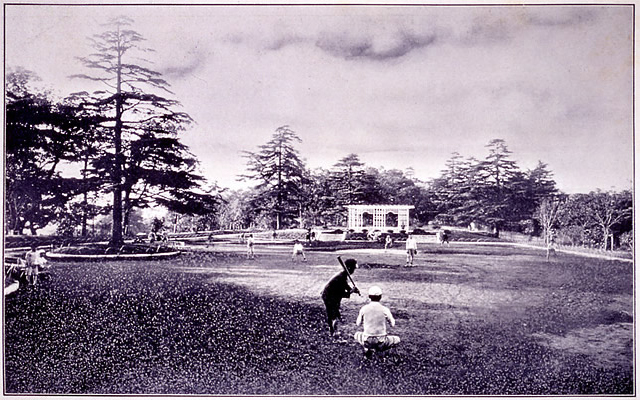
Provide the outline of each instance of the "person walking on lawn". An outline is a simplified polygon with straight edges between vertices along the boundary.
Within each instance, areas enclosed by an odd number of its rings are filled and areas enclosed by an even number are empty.
[[[341,301],[344,298],[349,298],[352,293],[360,294],[359,290],[355,287],[351,287],[348,282],[349,275],[354,273],[357,267],[357,261],[354,259],[347,259],[344,264],[346,268],[333,276],[327,283],[321,293],[322,299],[326,308],[327,319],[331,336],[342,343],[346,343],[346,341],[340,339],[340,334],[338,328],[342,319],[340,311]]]
[[[354,337],[357,342],[362,345],[367,359],[370,359],[375,352],[383,352],[397,345],[400,341],[399,336],[391,335],[387,334],[386,324],[387,320],[391,326],[395,327],[395,321],[389,309],[380,303],[382,296],[382,289],[378,286],[372,286],[369,290],[370,303],[361,308],[356,321],[356,325],[364,324],[364,331],[355,333]]]

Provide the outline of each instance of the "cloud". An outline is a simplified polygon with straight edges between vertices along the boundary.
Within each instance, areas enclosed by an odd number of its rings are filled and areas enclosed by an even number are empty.
[[[511,40],[513,37],[514,26],[512,26],[506,20],[501,18],[502,19],[497,19],[491,23],[487,23],[487,21],[483,19],[476,19],[469,30],[465,38],[466,44],[476,45],[486,43],[486,44],[499,43]]]
[[[534,26],[551,27],[564,27],[593,22],[597,15],[593,9],[588,9],[580,7],[565,8],[557,7],[552,9],[547,8],[539,11],[534,8],[533,10],[529,11],[526,18],[527,22]]]
[[[423,48],[433,44],[436,40],[436,35],[419,35],[407,33],[397,33],[399,34],[385,40],[373,36],[356,38],[350,38],[347,36],[327,36],[319,38],[315,44],[320,49],[335,57],[342,58],[347,60],[356,59],[363,59],[377,61],[381,61],[400,58],[415,50]]]
[[[251,34],[243,35],[238,34],[225,36],[224,41],[233,45],[243,44],[261,51],[265,50],[275,52],[281,51],[291,46],[302,45],[314,47],[333,57],[348,60],[359,59],[363,60],[382,61],[401,58],[416,50],[424,48],[434,44],[439,36],[434,33],[425,33],[400,31],[393,33],[369,31],[365,33],[357,32],[347,32],[342,30],[303,34],[283,33],[272,37],[266,36],[259,37]]]
[[[529,6],[525,7],[488,7],[474,12],[465,19],[464,15],[459,17],[458,24],[450,24],[440,28],[448,33],[442,37],[442,42],[450,39],[452,44],[467,47],[507,44],[522,37],[522,33],[531,28],[540,31],[549,32],[587,25],[594,25],[604,12],[593,7],[566,7],[558,6],[544,7]]]
[[[456,19],[460,25],[444,24],[436,18],[428,16],[419,21],[409,18],[403,20],[354,18],[349,26],[334,26],[335,29],[323,30],[311,23],[306,33],[296,32],[286,27],[279,27],[282,31],[274,36],[272,31],[262,36],[236,36],[227,38],[228,41],[256,45],[260,50],[281,51],[290,46],[301,45],[314,46],[333,57],[348,60],[361,60],[382,61],[399,59],[413,52],[436,44],[441,45],[450,44],[463,47],[509,43],[528,27],[541,28],[563,28],[594,23],[599,15],[594,8],[580,7],[546,7],[542,8],[528,7],[517,10],[515,8],[488,8],[470,15],[465,14]]]
[[[195,48],[185,53],[183,57],[177,57],[172,60],[172,64],[161,68],[161,72],[166,76],[173,79],[178,79],[194,75],[195,73],[206,65],[207,55],[203,53],[196,48]]]
[[[282,49],[288,46],[308,42],[309,40],[300,36],[290,35],[285,36],[281,36],[270,42],[265,46],[268,50],[277,51]]]

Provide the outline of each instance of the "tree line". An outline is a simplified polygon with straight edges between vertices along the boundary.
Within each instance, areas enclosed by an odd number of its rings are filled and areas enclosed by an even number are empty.
[[[247,184],[248,189],[231,191],[210,184],[198,170],[198,160],[180,140],[180,134],[193,122],[188,114],[179,110],[181,103],[171,98],[170,86],[159,73],[145,66],[139,56],[151,51],[143,46],[144,39],[130,28],[132,20],[122,17],[112,20],[108,30],[91,38],[95,53],[77,59],[88,72],[71,76],[86,82],[90,90],[74,93],[61,100],[53,100],[51,94],[33,89],[37,74],[20,68],[9,71],[6,77],[6,147],[5,232],[22,234],[26,229],[33,233],[55,221],[60,235],[89,235],[88,221],[108,215],[111,242],[117,244],[141,226],[139,210],[160,206],[170,211],[170,224],[179,230],[248,229],[276,229],[318,226],[337,227],[346,225],[346,206],[352,204],[409,204],[415,207],[411,214],[414,226],[433,224],[466,227],[473,225],[486,228],[498,235],[503,229],[576,245],[609,247],[632,244],[632,197],[630,191],[612,192],[599,191],[568,195],[560,192],[547,165],[541,161],[534,169],[522,170],[513,159],[505,141],[496,138],[486,145],[487,153],[482,160],[453,153],[436,179],[421,182],[411,170],[384,169],[365,165],[355,153],[345,155],[329,168],[308,169],[296,146],[302,141],[291,126],[284,125],[275,129],[270,139],[256,150],[243,151],[247,170],[238,178]],[[79,172],[73,177],[64,176],[63,169],[71,165]]]
[[[458,153],[452,153],[438,177],[429,181],[418,180],[411,169],[404,171],[366,166],[356,154],[349,154],[338,160],[330,169],[318,168],[311,170],[306,169],[295,147],[301,140],[288,125],[277,128],[271,139],[254,152],[245,152],[248,172],[240,178],[257,183],[251,189],[230,193],[217,219],[217,227],[244,227],[253,226],[264,229],[278,229],[283,226],[346,226],[347,204],[413,204],[412,217],[414,227],[432,224],[462,227],[474,226],[491,230],[496,236],[503,230],[543,237],[547,242],[560,241],[572,245],[611,248],[615,245],[623,245],[629,248],[632,244],[632,196],[629,190],[618,192],[597,190],[586,194],[564,194],[558,189],[547,164],[539,161],[535,168],[523,171],[511,157],[511,152],[503,139],[493,139],[486,145],[487,153],[484,159],[466,158]]]

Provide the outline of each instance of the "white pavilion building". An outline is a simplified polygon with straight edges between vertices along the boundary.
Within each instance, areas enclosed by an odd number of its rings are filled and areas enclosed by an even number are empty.
[[[409,210],[415,207],[411,205],[348,205],[348,228],[358,232],[366,229],[370,231],[375,230],[379,230],[383,232],[391,231],[395,232],[406,231],[410,231],[409,216]]]

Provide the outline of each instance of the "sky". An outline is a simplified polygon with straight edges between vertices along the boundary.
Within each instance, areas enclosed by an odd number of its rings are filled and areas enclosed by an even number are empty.
[[[156,50],[145,55],[152,69],[159,71],[170,84],[174,97],[196,122],[181,138],[200,161],[201,172],[209,181],[234,189],[249,185],[236,179],[247,170],[242,151],[256,151],[280,126],[287,125],[303,140],[296,146],[309,168],[330,168],[349,153],[356,153],[367,166],[389,169],[413,169],[416,178],[427,181],[438,176],[453,152],[482,160],[488,153],[487,145],[492,139],[503,138],[522,171],[535,168],[539,160],[547,164],[559,188],[568,193],[631,189],[633,180],[633,14],[632,6],[560,5],[494,6],[471,3],[464,5],[347,6],[329,5],[294,6],[164,5],[137,6],[115,5],[5,5],[5,68],[23,67],[41,76],[41,84],[60,96],[87,89],[87,81],[69,79],[69,75],[86,72],[76,58],[93,52],[88,37],[106,30],[109,18],[124,15],[134,19],[133,29],[146,38],[145,46]]]

